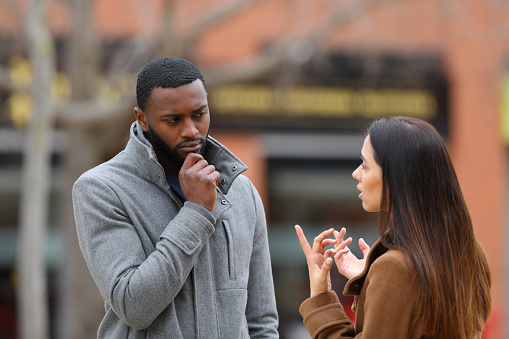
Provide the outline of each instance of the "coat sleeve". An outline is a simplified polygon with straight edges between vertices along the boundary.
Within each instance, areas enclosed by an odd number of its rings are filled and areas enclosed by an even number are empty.
[[[365,293],[364,303],[362,307],[362,314],[358,314],[362,319],[362,329],[355,328],[348,318],[334,292],[329,292],[307,299],[301,306],[300,311],[306,326],[312,338],[327,339],[357,338],[370,339],[399,339],[408,338],[414,311],[416,290],[411,276],[407,267],[403,261],[392,258],[391,255],[383,255],[376,260],[370,268],[361,293]]]
[[[163,232],[152,253],[147,255],[143,248],[140,237],[127,214],[125,208],[113,189],[105,181],[89,176],[82,176],[73,187],[73,205],[79,243],[88,267],[103,299],[127,325],[139,330],[148,327],[159,314],[169,305],[180,290],[193,266],[203,246],[214,231],[214,221],[212,215],[199,205],[187,202]]]
[[[335,292],[329,291],[307,299],[301,305],[299,311],[303,318],[304,323],[313,338],[352,338],[355,334],[354,326],[346,313]]]
[[[248,322],[250,338],[278,338],[278,321],[273,280],[268,240],[266,218],[264,209],[261,198],[253,185],[249,181],[255,203],[256,212],[255,229],[253,239],[253,248],[250,261],[248,289],[248,298],[246,312],[246,317]]]

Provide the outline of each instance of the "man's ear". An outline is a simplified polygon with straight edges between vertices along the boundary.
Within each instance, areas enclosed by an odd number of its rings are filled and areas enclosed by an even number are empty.
[[[136,120],[142,129],[146,132],[149,130],[148,125],[148,123],[147,118],[148,120],[147,114],[137,107],[134,108],[134,113]]]

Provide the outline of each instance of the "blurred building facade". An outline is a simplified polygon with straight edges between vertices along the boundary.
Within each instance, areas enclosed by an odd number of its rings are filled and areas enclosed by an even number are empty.
[[[336,2],[325,0],[292,0],[216,1],[213,6],[205,0],[165,2],[161,0],[133,1],[109,0],[95,3],[92,30],[105,38],[98,53],[104,65],[119,62],[108,51],[150,40],[150,36],[167,34],[177,56],[188,58],[204,72],[212,115],[211,135],[226,145],[248,165],[247,175],[259,190],[266,208],[282,338],[306,338],[297,308],[308,295],[307,268],[292,226],[300,224],[310,240],[327,227],[345,227],[353,238],[363,237],[371,244],[377,237],[376,218],[362,210],[351,173],[358,166],[363,130],[369,120],[384,115],[409,115],[427,119],[438,129],[446,141],[474,222],[475,231],[487,251],[494,279],[492,314],[483,338],[505,338],[509,332],[506,328],[508,297],[506,293],[508,256],[506,252],[508,188],[507,144],[504,140],[503,124],[509,113],[509,108],[504,105],[504,85],[508,77],[509,5],[501,0],[478,1],[374,0]],[[0,114],[0,287],[0,337],[15,338],[15,248],[17,233],[19,189],[19,167],[22,160],[23,130],[16,127],[23,114],[8,111],[11,102],[23,105],[9,94],[2,94],[3,104]],[[75,242],[65,245],[61,229],[74,227],[61,219],[59,210],[70,188],[60,174],[67,169],[64,158],[72,151],[66,144],[68,130],[61,125],[55,137],[52,159],[53,170],[47,256],[53,335],[59,337],[59,299],[63,290],[59,276],[69,246],[78,246]],[[64,2],[52,1],[48,16],[58,46],[65,45],[73,16]],[[128,134],[127,127],[134,119],[131,107],[119,122],[108,125],[118,140],[96,159],[102,162],[123,147]],[[12,46],[9,37],[20,23],[13,19],[13,6],[2,0],[0,7],[4,46]],[[192,24],[211,12],[217,12],[208,28],[183,44],[178,42],[192,35]],[[340,296],[345,282],[337,273],[333,275],[334,288]],[[1,61],[11,65],[18,51],[11,48],[11,53],[3,52]],[[167,27],[164,18],[171,10],[173,22]],[[147,53],[144,59],[161,55]]]

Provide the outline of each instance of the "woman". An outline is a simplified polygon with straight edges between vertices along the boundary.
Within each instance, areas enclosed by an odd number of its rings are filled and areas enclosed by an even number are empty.
[[[300,227],[296,225],[296,231],[307,259],[310,281],[311,297],[303,302],[300,309],[305,324],[313,338],[449,338],[460,339],[480,338],[491,309],[491,276],[485,254],[473,231],[472,222],[444,142],[435,129],[423,120],[405,117],[393,117],[376,120],[369,126],[361,153],[362,163],[351,175],[357,180],[363,208],[369,212],[379,212],[379,238],[371,248],[361,239],[358,243],[365,257],[359,261],[346,246],[352,242],[351,238],[344,240],[346,230],[337,231],[330,229],[317,236],[311,249]],[[352,309],[356,312],[355,326],[349,319],[330,284],[330,272],[333,256],[340,273],[348,278],[343,294],[355,296]],[[333,243],[334,248],[324,249]]]

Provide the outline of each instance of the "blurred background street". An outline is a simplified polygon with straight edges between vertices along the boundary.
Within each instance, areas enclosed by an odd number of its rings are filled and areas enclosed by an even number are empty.
[[[486,249],[493,274],[493,308],[483,339],[509,339],[508,293],[509,255],[505,245],[508,241],[509,173],[509,1],[499,0],[130,0],[0,0],[0,338],[11,339],[77,339],[94,338],[105,308],[86,266],[77,243],[71,198],[71,186],[82,173],[124,149],[134,117],[136,75],[147,62],[161,56],[178,56],[192,61],[204,74],[211,114],[211,135],[229,148],[249,167],[246,173],[260,192],[265,206],[282,339],[310,339],[297,309],[309,293],[307,267],[294,230],[295,223],[301,225],[309,241],[327,227],[346,228],[355,241],[361,236],[371,245],[377,238],[376,215],[363,212],[351,174],[359,164],[363,130],[373,118],[390,115],[407,115],[425,119],[434,125],[446,141],[472,217],[476,234]],[[335,271],[332,286],[347,306],[352,300],[341,295],[346,280]],[[351,250],[361,256],[356,245]]]

